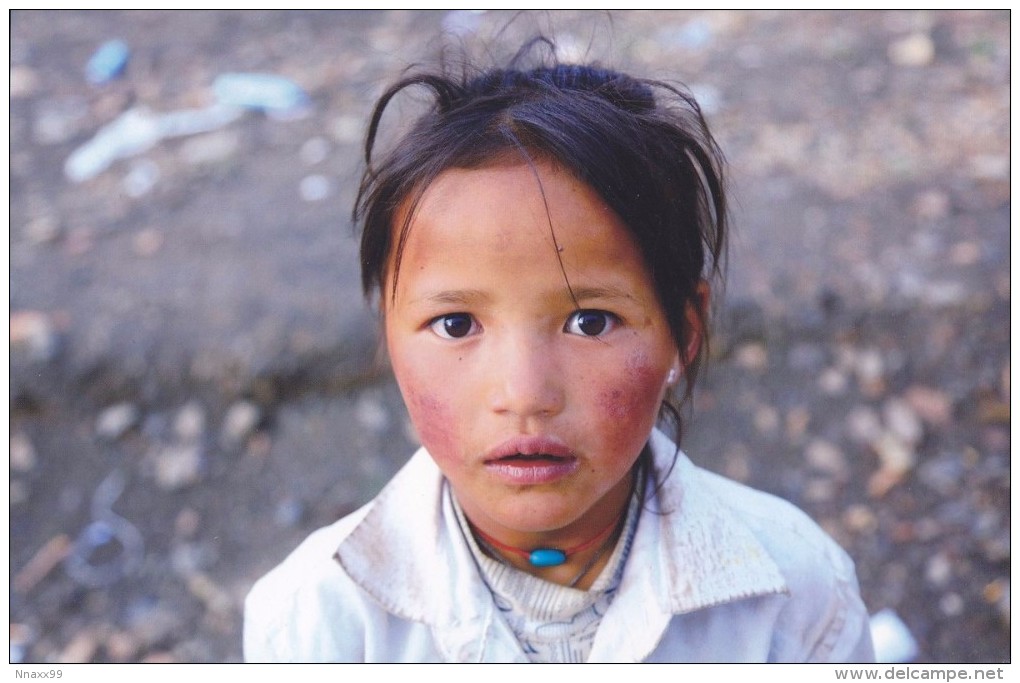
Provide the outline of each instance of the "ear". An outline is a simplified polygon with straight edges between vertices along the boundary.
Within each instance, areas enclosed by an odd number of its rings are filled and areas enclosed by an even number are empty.
[[[687,326],[688,330],[683,356],[678,355],[678,363],[682,362],[688,366],[697,356],[705,339],[705,328],[710,298],[710,286],[708,282],[702,279],[697,283],[692,301],[687,304],[686,311]]]

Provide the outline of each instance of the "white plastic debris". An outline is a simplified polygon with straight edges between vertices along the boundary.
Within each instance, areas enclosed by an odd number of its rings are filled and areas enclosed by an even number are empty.
[[[918,655],[918,644],[906,625],[892,609],[884,609],[872,616],[870,620],[870,625],[877,663],[904,663],[911,662]]]
[[[213,83],[213,90],[218,101],[225,105],[281,114],[297,112],[305,109],[309,102],[307,94],[294,82],[284,77],[272,74],[260,73],[226,73],[218,76]]]
[[[197,134],[212,131],[233,122],[243,114],[243,109],[218,104],[202,109],[188,109],[158,114],[144,107],[130,109],[98,131],[94,137],[74,151],[67,160],[64,167],[65,175],[74,182],[81,182],[93,178],[107,169],[113,162],[143,153],[152,148],[163,139]]]

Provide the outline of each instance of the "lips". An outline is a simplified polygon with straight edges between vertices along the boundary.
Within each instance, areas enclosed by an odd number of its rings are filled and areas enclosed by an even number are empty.
[[[518,436],[505,441],[486,453],[484,463],[487,470],[498,478],[509,484],[516,485],[529,485],[549,483],[570,475],[579,467],[579,461],[568,446],[556,437],[548,436]]]

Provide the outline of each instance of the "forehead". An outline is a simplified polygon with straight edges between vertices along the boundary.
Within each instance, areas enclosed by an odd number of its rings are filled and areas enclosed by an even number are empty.
[[[399,232],[412,210],[399,260],[392,253],[387,271],[392,274],[399,263],[397,278],[398,291],[411,284],[420,284],[422,279],[447,280],[466,274],[483,280],[497,271],[517,273],[522,280],[513,286],[522,287],[524,278],[553,278],[562,287],[565,275],[572,285],[576,278],[640,280],[641,285],[649,284],[640,253],[627,227],[593,189],[562,168],[543,160],[532,165],[522,163],[498,165],[476,169],[451,169],[442,173],[426,188],[415,207],[404,206],[398,213],[394,229]]]

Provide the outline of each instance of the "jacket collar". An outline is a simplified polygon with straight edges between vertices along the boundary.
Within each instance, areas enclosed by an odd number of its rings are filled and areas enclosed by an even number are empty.
[[[672,616],[759,595],[787,592],[779,568],[743,520],[712,492],[711,475],[698,468],[664,435],[656,429],[650,441],[659,480],[669,472],[656,497],[642,514],[619,591],[596,638],[591,658],[640,661],[653,651]],[[335,557],[351,578],[387,611],[400,618],[429,625],[444,656],[453,661],[524,661],[524,656],[504,621],[500,617],[463,538],[448,496],[444,495],[445,480],[427,452],[421,448],[376,498],[364,518],[341,543]]]

